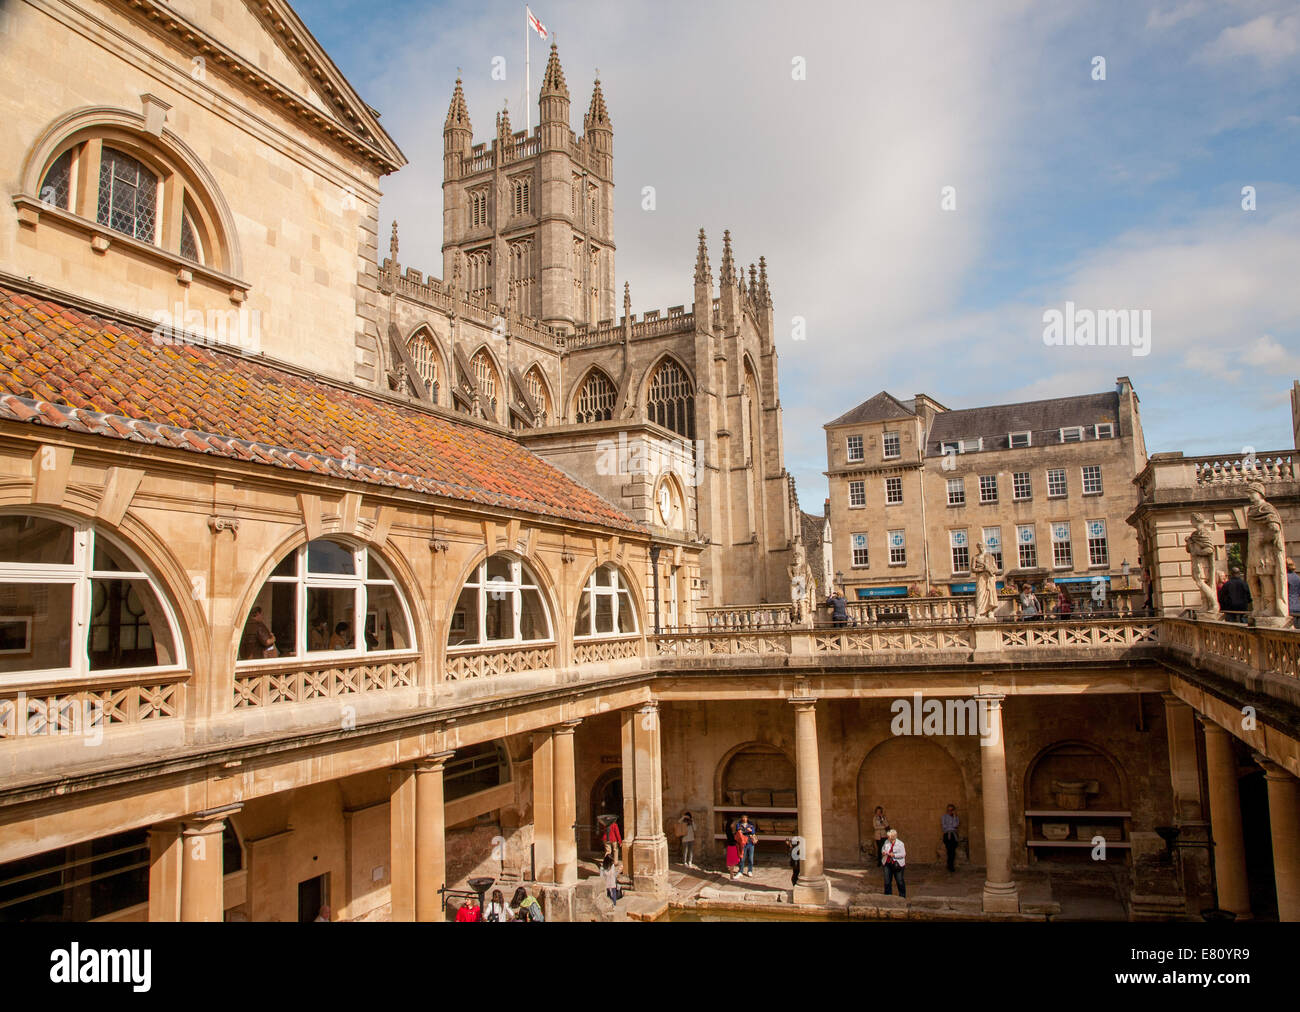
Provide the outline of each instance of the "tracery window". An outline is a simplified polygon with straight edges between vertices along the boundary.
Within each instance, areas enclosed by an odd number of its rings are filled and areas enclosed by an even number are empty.
[[[657,369],[650,383],[647,399],[647,411],[650,420],[669,429],[690,440],[695,439],[694,398],[691,383],[683,368],[672,359],[667,359]]]
[[[105,146],[101,155],[97,208],[97,221],[101,224],[145,242],[156,243],[159,178],[135,157]]]
[[[542,425],[550,418],[552,411],[549,394],[539,367],[535,366],[525,375],[525,382],[530,396],[540,415]]]
[[[0,682],[12,681],[12,675],[76,678],[113,671],[182,666],[181,643],[173,613],[163,593],[135,555],[89,525],[68,523],[36,515],[0,515]]]
[[[477,565],[462,589],[453,612],[447,647],[549,641],[553,639],[550,620],[537,580],[526,564],[510,555],[497,554]]]
[[[408,351],[416,367],[417,372],[423,381],[432,401],[437,404],[440,381],[438,354],[432,339],[426,331],[422,330],[412,336],[408,344]]]
[[[316,539],[292,552],[279,563],[260,591],[248,616],[239,643],[239,661],[302,657],[314,654],[367,654],[413,650],[409,609],[398,587],[378,555],[368,549],[328,539]]]
[[[474,371],[474,377],[482,398],[484,411],[494,419],[498,418],[498,405],[499,401],[498,384],[496,370],[486,349],[480,349],[471,360],[471,366]]]
[[[530,185],[528,179],[522,179],[514,181],[512,196],[512,210],[515,217],[526,215],[530,213]]]
[[[574,631],[575,638],[625,635],[637,632],[637,616],[630,590],[622,573],[615,565],[604,565],[592,572],[580,596]]]
[[[472,252],[467,254],[466,258],[468,269],[468,289],[471,294],[485,300],[490,298],[492,293],[492,265],[491,252],[485,249]]]
[[[579,423],[586,423],[612,420],[617,394],[617,390],[607,376],[599,370],[593,370],[585,380],[578,396],[575,413],[575,420]]]
[[[470,227],[474,228],[488,225],[488,194],[486,189],[472,191],[469,196]]]

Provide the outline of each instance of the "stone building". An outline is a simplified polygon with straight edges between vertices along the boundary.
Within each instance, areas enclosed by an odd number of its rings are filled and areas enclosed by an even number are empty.
[[[1137,397],[1127,377],[1121,377],[1114,392],[951,411],[924,393],[902,402],[884,391],[826,425],[835,572],[842,573],[846,596],[867,599],[912,593],[970,595],[974,588],[969,566],[979,542],[985,543],[1006,579],[1039,587],[1048,580],[1091,598],[1095,587],[1121,591],[1138,585],[1139,547],[1127,520],[1138,497],[1132,481],[1147,461]]]
[[[745,809],[759,818],[761,863],[784,863],[783,836],[795,832],[805,847],[795,904],[880,911],[869,833],[873,805],[887,805],[917,868],[938,863],[940,806],[957,804],[975,896],[955,899],[954,912],[1043,920],[1061,906],[1041,886],[1059,874],[1104,884],[1130,918],[1195,917],[1208,905],[1300,919],[1296,633],[1167,615],[1094,617],[1073,623],[934,621],[917,606],[907,627],[774,625],[761,599],[788,600],[787,553],[802,516],[782,462],[770,291],[760,265],[743,278],[725,234],[716,289],[705,242],[696,243],[693,309],[652,314],[613,321],[608,112],[594,99],[583,145],[564,132],[562,76],[548,69],[544,128],[522,142],[503,119],[497,140],[476,153],[460,100],[453,101],[452,214],[472,214],[486,179],[489,222],[448,227],[449,280],[430,279],[377,253],[379,180],[405,159],[284,1],[23,0],[2,10],[7,56],[0,69],[0,486],[0,920],[444,920],[451,891],[477,873],[542,896],[549,919],[594,916],[597,880],[583,873],[602,819],[622,820],[631,890],[640,898],[671,895],[669,832],[684,808],[697,815],[700,863],[717,868],[726,820]],[[551,260],[558,223],[537,221],[533,266],[468,275],[467,257],[523,241],[536,197],[583,163],[606,220],[579,229],[599,247],[596,269]],[[528,181],[528,213],[505,228],[494,203],[514,187]],[[703,603],[733,606],[743,628],[699,628]],[[931,429],[901,426],[923,471]],[[1102,439],[1053,448],[1081,468]],[[1245,759],[1265,769],[1267,800],[1241,771]],[[1234,718],[1248,698],[1261,718],[1249,731]]]

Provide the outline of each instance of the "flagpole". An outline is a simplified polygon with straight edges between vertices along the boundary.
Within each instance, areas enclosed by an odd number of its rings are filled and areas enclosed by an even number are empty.
[[[525,103],[526,115],[526,138],[531,138],[531,132],[530,67],[530,37],[532,29],[529,17],[530,9],[526,3],[526,25],[525,29],[526,35]]]

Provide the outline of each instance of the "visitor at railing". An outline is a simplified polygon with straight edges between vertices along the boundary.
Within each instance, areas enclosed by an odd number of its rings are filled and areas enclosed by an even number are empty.
[[[1066,620],[1073,618],[1074,608],[1074,604],[1070,594],[1064,587],[1059,587],[1055,607],[1055,618]]]
[[[1297,620],[1300,616],[1300,573],[1297,573],[1295,563],[1291,558],[1286,558],[1286,580],[1288,600],[1288,610],[1292,627],[1300,626]]]
[[[1243,571],[1239,566],[1232,566],[1228,580],[1218,589],[1218,601],[1221,614],[1226,621],[1244,624],[1251,610],[1252,600],[1250,592],[1243,577]]]
[[[826,602],[830,606],[832,622],[835,627],[845,627],[848,623],[847,602],[841,589],[836,588]]]
[[[1042,618],[1041,606],[1032,584],[1026,582],[1021,589],[1019,597],[1020,618],[1025,621],[1037,620]]]

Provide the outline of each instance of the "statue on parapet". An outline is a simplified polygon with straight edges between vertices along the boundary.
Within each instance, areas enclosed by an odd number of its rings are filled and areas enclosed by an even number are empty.
[[[1285,563],[1285,543],[1282,520],[1279,511],[1266,500],[1263,483],[1255,481],[1247,484],[1246,489],[1250,502],[1247,512],[1248,545],[1247,552],[1247,581],[1254,605],[1254,615],[1257,623],[1272,626],[1284,625],[1288,619],[1288,600]]]
[[[983,542],[978,542],[976,548],[976,553],[971,563],[971,571],[975,578],[976,621],[990,621],[994,619],[998,605],[996,584],[997,578],[1000,574],[994,556],[987,552]]]
[[[791,618],[793,624],[807,626],[812,624],[815,613],[813,578],[811,567],[808,563],[802,537],[798,536],[794,539],[792,560],[787,568],[790,580],[790,588],[792,611]]]
[[[1216,547],[1210,531],[1212,524],[1200,514],[1194,513],[1191,518],[1195,529],[1185,538],[1185,547],[1191,559],[1191,577],[1202,597],[1203,609],[1207,614],[1214,615],[1218,613],[1219,609],[1216,591],[1213,585],[1215,571]]]

